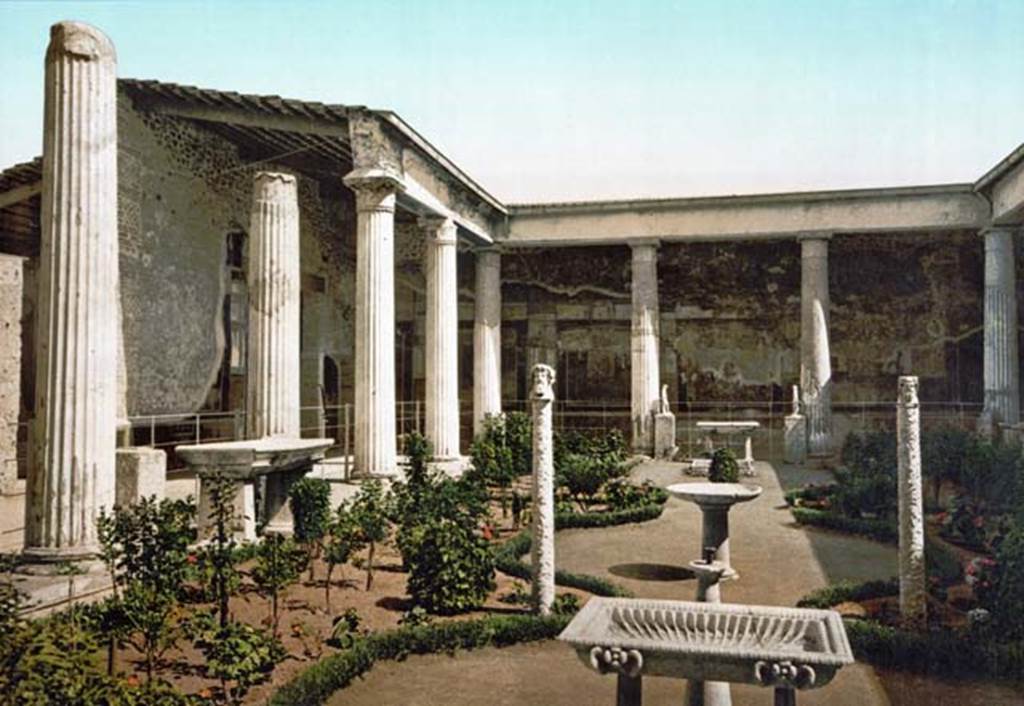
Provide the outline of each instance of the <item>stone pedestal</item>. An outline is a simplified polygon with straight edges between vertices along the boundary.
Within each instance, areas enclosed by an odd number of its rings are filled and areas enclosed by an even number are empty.
[[[266,521],[264,529],[265,534],[275,533],[290,536],[294,533],[294,518],[289,501],[289,494],[291,487],[305,476],[310,468],[302,468],[295,470],[289,470],[268,474],[265,479],[264,490],[264,509]]]
[[[501,259],[500,252],[492,248],[478,251],[476,255],[476,298],[474,312],[473,426],[475,435],[483,431],[483,421],[487,415],[501,415]]]
[[[808,434],[808,452],[810,456],[822,458],[832,454],[831,368],[828,323],[829,318],[828,235],[814,234],[801,238],[802,261],[801,314],[801,387]]]
[[[673,459],[678,449],[676,441],[676,417],[670,412],[660,412],[654,415],[654,457],[660,459]]]
[[[803,464],[807,457],[807,429],[806,418],[801,414],[791,414],[784,417],[784,461],[788,464]]]
[[[63,22],[53,25],[45,63],[43,173],[36,362],[36,411],[27,488],[24,556],[30,560],[54,561],[75,560],[93,556],[98,548],[96,520],[100,508],[114,503],[118,352],[118,288],[116,59],[113,45],[99,30],[79,22]]]
[[[392,476],[396,473],[395,334],[394,289],[394,217],[396,194],[402,187],[401,178],[386,168],[359,168],[345,177],[345,184],[355,191],[357,214],[357,261],[355,303],[355,385],[354,476]]]
[[[425,384],[426,411],[425,420],[425,435],[432,445],[434,457],[440,460],[451,460],[459,457],[460,449],[458,354],[458,319],[457,240],[456,225],[450,218],[424,217],[419,220],[426,236],[426,256],[424,266],[426,285]]]
[[[728,571],[726,565],[716,560],[706,561],[690,561],[688,568],[696,575],[698,582],[696,599],[698,602],[721,603],[721,590],[720,583]],[[731,689],[729,683],[716,681],[688,680],[684,701],[687,706],[731,706]]]
[[[155,496],[158,500],[165,498],[166,472],[166,453],[162,450],[146,447],[129,447],[116,450],[116,490],[115,503],[120,506],[135,504],[144,498]]]
[[[533,535],[531,548],[533,576],[533,600],[540,614],[547,615],[551,613],[555,597],[555,570],[554,540],[555,526],[552,409],[554,398],[555,371],[547,365],[538,364],[532,370],[531,398],[533,430],[533,463],[532,508]]]
[[[631,408],[633,435],[632,444],[635,452],[651,455],[654,451],[653,416],[658,404],[660,385],[659,356],[659,315],[657,267],[657,242],[632,245],[632,279],[631,284],[632,302],[631,345]]]
[[[984,408],[982,415],[981,431],[991,436],[999,424],[1015,425],[1020,421],[1017,299],[1015,269],[1015,248],[1012,228],[1000,227],[984,231],[985,268],[984,275],[984,350],[983,354]]]
[[[927,595],[924,539],[925,541],[920,440],[920,413],[918,395],[918,378],[913,376],[900,376],[897,409],[899,532],[899,572],[901,617],[907,625],[919,629],[926,628]]]
[[[288,174],[261,172],[255,175],[251,219],[248,267],[248,298],[249,302],[247,376],[247,435],[250,439],[271,436],[300,437],[300,263],[299,218],[295,177]]]

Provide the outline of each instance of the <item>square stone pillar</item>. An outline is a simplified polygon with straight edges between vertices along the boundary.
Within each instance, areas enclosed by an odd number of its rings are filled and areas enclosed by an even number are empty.
[[[656,241],[632,244],[632,279],[631,284],[632,300],[631,349],[631,408],[633,435],[632,444],[635,452],[651,455],[654,451],[653,416],[658,405],[660,384],[659,357],[659,332],[660,318],[658,296],[657,257],[658,245]]]
[[[828,234],[814,233],[800,237],[802,256],[801,318],[801,378],[800,383],[807,426],[809,456],[821,458],[828,457],[832,452],[832,415],[831,406],[832,384],[828,322],[830,305],[828,265]]]
[[[345,184],[355,192],[357,213],[357,261],[355,303],[355,455],[354,476],[393,475],[396,470],[395,334],[394,293],[394,214],[397,194],[403,187],[398,174],[384,168],[360,168],[345,176]]]
[[[115,501],[118,506],[125,506],[134,504],[147,497],[154,496],[159,500],[165,498],[166,474],[166,453],[162,450],[146,447],[129,447],[116,450],[116,492]]]
[[[458,355],[458,312],[457,241],[456,224],[448,217],[424,217],[419,220],[426,236],[425,276],[426,280],[425,391],[426,404],[425,435],[432,445],[434,457],[438,460],[453,460],[459,457],[460,447]]]
[[[93,557],[98,549],[96,521],[100,508],[114,505],[118,359],[118,285],[116,53],[110,40],[96,28],[75,21],[53,24],[45,60],[43,172],[36,363],[36,396],[25,513],[24,558],[41,561],[70,561]]]
[[[1014,425],[1020,422],[1018,340],[1018,320],[1015,263],[1016,252],[1013,229],[1006,227],[996,227],[983,231],[985,256],[984,284],[984,341],[983,358],[984,406],[981,425],[983,432],[992,435],[997,424]]]
[[[482,432],[485,416],[498,415],[502,413],[501,390],[501,256],[498,250],[491,248],[476,252],[476,298],[474,312],[474,332],[473,411],[474,435]]]

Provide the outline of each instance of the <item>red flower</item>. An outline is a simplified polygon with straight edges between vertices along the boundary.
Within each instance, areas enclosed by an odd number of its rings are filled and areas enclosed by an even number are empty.
[[[489,541],[493,539],[493,532],[491,526],[488,524],[484,524],[481,531],[483,538]]]
[[[198,561],[198,557],[194,554],[189,554],[186,559],[187,561],[190,565],[195,565]]]
[[[139,680],[137,675],[131,674],[125,680],[128,685],[132,687],[137,687],[139,684]]]

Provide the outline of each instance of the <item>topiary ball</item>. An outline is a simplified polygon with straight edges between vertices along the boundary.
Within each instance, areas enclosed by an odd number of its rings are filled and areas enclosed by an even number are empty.
[[[708,476],[710,482],[719,483],[734,483],[738,482],[740,474],[739,465],[735,456],[729,448],[719,448],[713,452],[710,466]]]

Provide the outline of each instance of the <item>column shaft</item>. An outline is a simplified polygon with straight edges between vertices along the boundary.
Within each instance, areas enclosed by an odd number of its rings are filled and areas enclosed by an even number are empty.
[[[985,231],[984,349],[983,365],[985,417],[993,423],[1015,424],[1020,421],[1018,340],[1018,322],[1015,269],[1015,249],[1012,229],[996,228]]]
[[[808,451],[810,455],[823,456],[831,454],[832,438],[831,403],[832,383],[828,323],[829,319],[828,238],[819,236],[802,238],[801,341],[801,387],[808,431]]]
[[[660,381],[659,362],[659,312],[656,244],[642,244],[632,246],[632,286],[631,363],[631,407],[633,434],[633,447],[635,451],[648,454],[653,454],[653,414],[658,406]]]
[[[555,599],[555,576],[556,572],[554,539],[555,529],[554,514],[554,452],[552,422],[552,409],[554,398],[555,370],[548,366],[539,363],[531,370],[531,398],[533,455],[532,498],[532,514],[533,534],[531,550],[533,582],[532,595],[535,606],[541,615],[550,615]]]
[[[898,383],[897,421],[898,451],[899,584],[901,617],[907,624],[917,629],[924,629],[926,625],[927,595],[925,557],[925,538],[922,481],[922,466],[920,442],[920,408],[918,396],[918,378],[913,376],[900,376]]]
[[[435,459],[453,459],[459,456],[460,421],[458,363],[458,292],[457,269],[457,236],[455,222],[446,218],[425,218],[420,221],[426,231],[426,260],[425,265],[426,287],[426,366],[425,373],[426,407],[425,426],[427,439],[431,442]]]
[[[25,555],[39,560],[65,560],[88,557],[98,549],[95,522],[99,508],[114,503],[118,321],[117,140],[116,113],[116,56],[110,40],[93,27],[74,21],[53,25],[45,65],[44,144],[41,240],[37,332],[35,417],[26,503]]]
[[[501,257],[498,250],[480,250],[476,256],[476,296],[474,316],[474,399],[473,414],[475,435],[481,433],[485,416],[501,414]]]
[[[250,234],[248,275],[249,316],[248,329],[247,412],[247,437],[286,436],[296,438],[300,437],[300,262],[299,217],[295,176],[262,172],[255,175]]]
[[[392,475],[396,468],[395,339],[394,294],[394,216],[396,193],[401,186],[397,178],[385,175],[382,170],[359,170],[347,176],[345,182],[356,194],[357,218],[357,255],[355,323],[355,428],[354,432],[355,470],[356,475]]]

